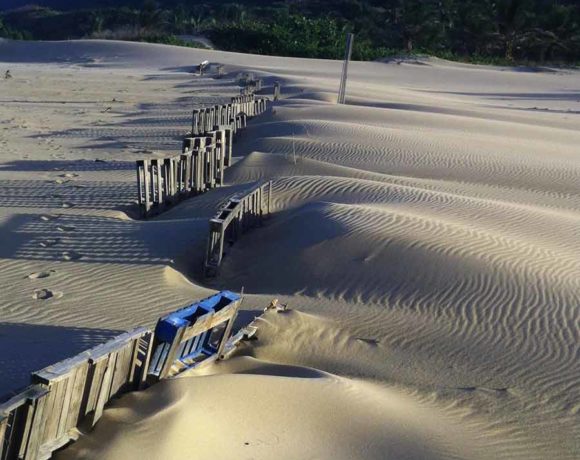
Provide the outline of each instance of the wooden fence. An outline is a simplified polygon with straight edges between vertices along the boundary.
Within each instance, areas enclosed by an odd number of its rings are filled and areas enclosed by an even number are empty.
[[[270,208],[272,192],[272,182],[268,181],[257,185],[243,195],[232,197],[216,216],[209,221],[209,231],[204,268],[205,277],[217,276],[224,254],[224,249],[226,242],[231,246],[244,232],[261,224],[264,217],[270,215]]]
[[[52,452],[79,437],[78,425],[83,421],[93,426],[101,416],[105,405],[112,398],[121,393],[140,388],[145,377],[147,358],[150,348],[152,333],[143,327],[121,335],[109,342],[32,374],[32,385],[23,392],[0,405],[0,460],[20,459],[31,460],[51,458]]]
[[[191,134],[183,140],[182,154],[160,159],[140,160],[136,162],[138,201],[141,217],[146,218],[161,212],[185,198],[202,193],[217,186],[224,185],[224,169],[231,165],[232,159],[234,135],[238,131],[246,127],[247,118],[262,114],[267,108],[268,98],[257,98],[253,94],[249,95],[233,97],[230,104],[193,110]]]
[[[0,404],[0,460],[42,460],[50,458],[53,452],[81,436],[80,428],[92,428],[100,418],[107,403],[114,397],[126,392],[143,389],[146,383],[151,384],[174,375],[186,369],[229,356],[240,342],[255,333],[255,322],[231,337],[232,328],[243,296],[226,290],[158,319],[155,333],[145,328],[139,328],[121,335],[103,344],[32,374],[31,385],[15,396]]]

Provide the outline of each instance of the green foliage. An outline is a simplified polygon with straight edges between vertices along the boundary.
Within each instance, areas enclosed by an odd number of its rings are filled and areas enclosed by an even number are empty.
[[[99,4],[128,5],[105,8],[89,8],[98,0],[82,0],[85,9],[68,8],[64,11],[33,7],[0,14],[0,35],[12,38],[56,39],[90,37],[128,37],[132,39],[176,42],[176,35],[202,33],[210,37],[220,49],[262,54],[339,59],[343,57],[345,32],[355,32],[353,59],[370,60],[393,55],[423,53],[473,62],[506,63],[575,63],[580,61],[580,5],[578,0],[290,0],[269,1],[261,0],[181,0],[99,0]]]

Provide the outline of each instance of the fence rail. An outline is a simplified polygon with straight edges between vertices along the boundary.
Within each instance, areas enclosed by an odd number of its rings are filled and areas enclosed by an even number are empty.
[[[270,211],[272,191],[272,180],[257,185],[243,195],[237,195],[231,198],[226,204],[209,223],[209,231],[204,268],[205,277],[217,276],[224,254],[226,242],[231,246],[241,235],[251,228],[261,225],[263,218],[270,215]]]

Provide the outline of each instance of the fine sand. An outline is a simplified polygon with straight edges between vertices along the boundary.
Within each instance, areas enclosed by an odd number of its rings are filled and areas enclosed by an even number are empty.
[[[58,454],[57,458],[122,459],[311,459],[575,459],[580,453],[580,71],[487,68],[435,60],[352,63],[345,106],[335,105],[341,62],[256,56],[144,44],[92,41],[41,43],[0,41],[0,77],[9,68],[14,78],[0,81],[0,395],[26,385],[30,372],[74,354],[136,325],[152,326],[159,316],[222,288],[247,292],[241,319],[248,321],[275,297],[291,308],[285,313],[268,312],[260,324],[258,340],[243,345],[235,358],[115,400],[92,433]],[[177,152],[189,125],[191,107],[224,102],[237,93],[236,73],[249,70],[264,78],[267,94],[276,79],[283,83],[283,99],[268,113],[252,121],[235,145],[236,163],[226,171],[227,186],[189,200],[150,221],[135,220],[135,160]],[[257,179],[274,179],[273,218],[229,249],[219,278],[207,282],[200,276],[208,217],[231,195]],[[205,59],[226,65],[225,79],[190,74],[193,65]]]

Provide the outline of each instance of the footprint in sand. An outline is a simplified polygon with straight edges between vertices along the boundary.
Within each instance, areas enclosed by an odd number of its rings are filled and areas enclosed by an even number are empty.
[[[41,215],[40,218],[43,221],[51,221],[59,218],[61,216],[55,215]]]
[[[39,242],[39,246],[45,248],[49,248],[54,246],[59,243],[59,240],[57,239],[48,239]]]
[[[56,229],[57,231],[65,233],[68,233],[76,231],[76,227],[74,226],[68,225],[60,225],[56,227]]]
[[[370,338],[366,338],[356,337],[355,339],[360,342],[361,342],[365,343],[369,345],[376,346],[380,343],[379,340]]]
[[[82,255],[74,251],[66,251],[62,253],[62,255],[63,259],[67,261],[79,260],[80,259],[83,257]]]
[[[39,300],[58,299],[62,297],[64,293],[57,291],[52,291],[48,289],[41,289],[33,291],[32,299]]]
[[[36,279],[41,279],[49,277],[53,273],[55,273],[55,270],[49,270],[47,271],[31,273],[26,277],[33,280]]]

